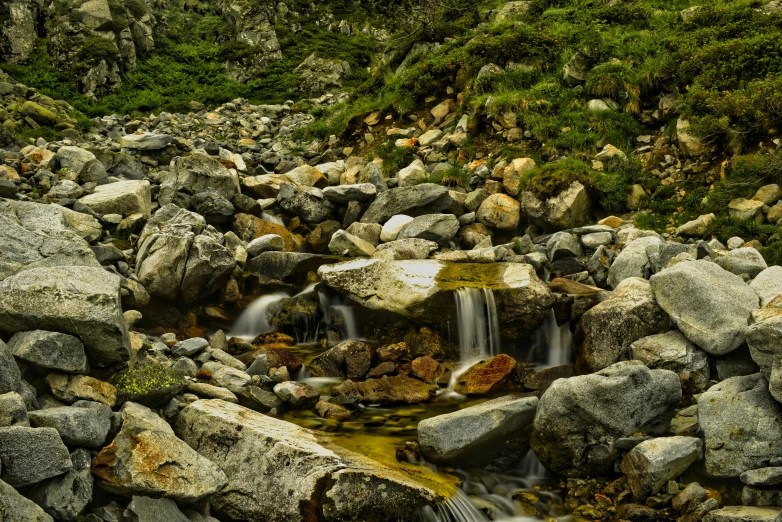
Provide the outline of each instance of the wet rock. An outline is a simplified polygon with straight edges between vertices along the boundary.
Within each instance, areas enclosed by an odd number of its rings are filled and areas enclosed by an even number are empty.
[[[17,358],[33,364],[39,368],[55,370],[71,373],[87,373],[88,367],[83,343],[77,338],[66,334],[41,330],[35,330],[27,332],[20,332],[14,335],[9,341],[9,348]]]
[[[384,223],[394,216],[400,214],[405,214],[413,216],[427,213],[426,209],[432,212],[442,211],[449,206],[448,188],[435,184],[426,183],[415,186],[391,189],[379,194],[361,218],[361,223]]]
[[[429,356],[415,358],[411,364],[411,375],[418,379],[431,384],[439,384],[445,376],[447,383],[447,378],[450,374],[445,366]]]
[[[39,329],[57,331],[78,337],[84,345],[88,356],[98,364],[109,364],[125,361],[130,357],[130,344],[122,312],[120,292],[120,278],[100,268],[84,267],[59,267],[55,268],[38,268],[27,270],[0,282],[0,329],[8,334]]]
[[[248,261],[245,271],[258,278],[261,284],[275,283],[280,281],[292,284],[305,284],[309,272],[316,272],[320,266],[341,261],[339,257],[293,252],[266,252]]]
[[[702,260],[679,263],[651,277],[650,281],[654,296],[660,307],[667,312],[685,336],[692,342],[712,355],[724,355],[739,347],[744,341],[744,333],[750,313],[758,307],[759,301],[756,293],[739,277],[724,270],[715,264]]]
[[[335,396],[343,396],[353,398],[363,403],[372,404],[389,404],[425,402],[433,397],[437,390],[437,386],[428,384],[416,379],[400,375],[399,376],[387,377],[360,382],[348,380],[338,385],[331,390]]]
[[[354,340],[347,340],[314,358],[308,366],[312,375],[316,377],[346,377],[350,379],[359,379],[364,377],[371,367],[373,356],[371,347],[365,342]]]
[[[320,401],[316,404],[315,408],[318,414],[319,415],[324,418],[340,421],[345,421],[358,416],[359,412],[354,409],[351,409],[343,405],[324,401]]]
[[[701,456],[703,444],[700,439],[692,437],[663,437],[642,442],[630,451],[622,461],[621,468],[627,479],[634,496],[640,499],[658,493],[665,486],[668,481],[676,478],[689,468]]]
[[[53,394],[58,398],[66,402],[71,403],[81,400],[93,401],[102,403],[111,407],[115,406],[117,390],[113,385],[85,375],[70,375],[51,373],[45,379],[51,389]]]
[[[679,376],[666,370],[650,370],[640,362],[628,361],[618,363],[594,374],[557,380],[541,397],[531,440],[533,450],[547,468],[562,476],[573,477],[594,476],[606,473],[612,469],[618,454],[612,443],[617,439],[640,433],[653,435],[666,433],[681,396]]]
[[[539,399],[534,397],[522,398],[507,396],[424,420],[418,423],[418,437],[422,452],[428,460],[437,464],[465,467],[488,467],[499,470],[508,469],[525,455],[529,449],[529,438]]]
[[[774,522],[782,512],[781,508],[738,506],[728,506],[710,512],[704,517],[704,522]]]
[[[243,406],[262,413],[272,415],[278,415],[285,410],[285,404],[278,396],[273,393],[254,386],[248,386],[238,397],[238,403]],[[207,397],[204,393],[201,397],[210,398],[220,398],[218,397]],[[236,403],[236,400],[226,402]]]
[[[72,466],[68,451],[56,430],[52,428],[33,428],[20,426],[0,427],[0,461],[2,473],[0,479],[15,487],[19,487],[37,483],[43,480],[59,475],[70,470]]]
[[[161,496],[184,502],[195,502],[208,497],[223,489],[227,483],[226,476],[219,468],[176,437],[171,427],[151,410],[135,403],[127,403],[122,407],[123,423],[119,433],[109,446],[102,449],[94,461],[92,472],[99,479],[102,488],[120,495],[146,495]]]
[[[94,480],[91,471],[92,456],[88,449],[78,448],[69,455],[73,468],[64,474],[47,480],[41,483],[31,492],[30,497],[48,513],[56,519],[69,522],[76,522],[85,512],[88,504],[92,501]]]
[[[34,411],[28,413],[31,426],[38,428],[45,427],[56,429],[64,443],[68,445],[89,448],[102,448],[110,429],[112,412],[110,407],[101,403],[86,401],[78,401],[72,406],[57,407]]]
[[[283,238],[284,244],[284,250],[288,252],[294,252],[298,251],[298,247],[292,235],[285,227],[279,224],[270,222],[257,217],[246,214],[237,214],[234,218],[233,228],[237,235],[245,242],[250,243],[256,239],[270,234],[274,234]]]
[[[639,339],[666,331],[669,327],[668,317],[656,303],[649,282],[640,278],[624,279],[609,297],[584,313],[577,327],[575,340],[576,354],[575,371],[582,374],[589,373],[603,369],[626,357],[629,346]]]
[[[81,198],[79,202],[98,214],[103,215],[118,214],[124,217],[139,213],[147,217],[151,215],[151,196],[150,183],[145,180],[128,180],[98,186],[93,193]]]
[[[314,407],[320,397],[320,392],[311,386],[305,383],[301,383],[293,381],[288,381],[274,386],[274,393],[288,406],[293,409],[308,409]]]
[[[769,393],[767,383],[761,374],[747,376],[735,377],[720,382],[701,395],[698,400],[698,419],[703,432],[705,447],[705,470],[711,477],[738,477],[745,471],[762,467],[772,458],[782,457],[782,415],[777,404]]]
[[[698,393],[705,390],[709,386],[710,372],[708,357],[706,353],[688,341],[684,335],[678,330],[668,332],[643,338],[636,341],[629,348],[630,359],[640,360],[651,369],[664,369],[672,371],[679,375],[683,388],[691,393]]]
[[[501,354],[486,361],[482,361],[473,366],[461,375],[458,378],[454,388],[455,392],[465,395],[485,395],[498,391],[503,387],[510,377],[516,366],[516,360],[511,357],[504,354]]]
[[[229,478],[229,486],[209,500],[215,513],[222,518],[240,520],[265,520],[271,522],[281,522],[321,513],[326,521],[349,519],[360,513],[368,519],[384,522],[395,520],[435,501],[435,494],[400,473],[332,444],[324,445],[318,435],[295,425],[219,401],[198,401],[181,411],[175,422],[176,433],[201,454],[219,465]],[[365,492],[383,490],[385,494],[367,496]]]
[[[43,509],[33,502],[24,497],[8,484],[0,479],[0,518],[5,522],[53,522],[52,517],[43,511]]]

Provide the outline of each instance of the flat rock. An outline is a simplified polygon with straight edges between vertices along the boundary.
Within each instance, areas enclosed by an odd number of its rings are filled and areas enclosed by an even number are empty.
[[[621,468],[635,497],[644,498],[659,492],[669,480],[675,479],[690,467],[702,454],[703,443],[699,438],[689,437],[661,437],[642,442],[633,448],[622,461]]]
[[[117,389],[112,385],[89,376],[81,375],[71,375],[52,373],[45,378],[55,396],[56,397],[68,403],[74,403],[80,400],[84,400],[98,402],[105,404],[111,407],[115,405],[117,397]]]
[[[782,467],[767,467],[753,470],[748,470],[741,474],[740,478],[743,483],[752,486],[773,486],[782,484]]]
[[[704,522],[775,522],[782,511],[780,508],[741,506],[728,506],[708,513],[704,518]]]
[[[151,194],[150,183],[145,180],[127,180],[98,186],[93,193],[78,199],[81,203],[100,215],[117,214],[126,217],[136,213],[140,213],[147,217],[151,215]]]
[[[120,146],[125,149],[144,151],[161,150],[166,148],[173,139],[172,135],[164,134],[143,133],[139,134],[132,134],[124,136],[120,138]]]
[[[346,396],[367,404],[392,404],[425,402],[433,397],[439,387],[405,376],[400,375],[391,377],[385,376],[381,378],[358,382],[347,380],[332,389],[332,393],[337,396]]]
[[[405,214],[413,216],[428,213],[424,210],[441,211],[449,206],[448,189],[440,185],[429,183],[425,183],[410,187],[402,187],[388,190],[380,193],[362,216],[361,223],[384,223],[394,216],[400,214]]]
[[[56,429],[63,441],[66,445],[88,448],[102,448],[111,427],[112,412],[110,407],[101,403],[86,401],[80,401],[71,406],[50,408],[29,412],[28,416],[32,427],[48,427]]]
[[[16,333],[9,341],[9,346],[15,357],[33,364],[42,369],[48,369],[71,373],[87,373],[88,369],[87,360],[83,344],[79,339],[73,336],[57,332],[52,332],[41,330]]]

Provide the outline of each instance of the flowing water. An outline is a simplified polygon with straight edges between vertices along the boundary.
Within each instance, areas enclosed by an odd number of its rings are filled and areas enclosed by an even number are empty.
[[[501,350],[499,324],[497,311],[492,289],[462,288],[455,292],[461,361],[471,360],[475,358],[487,358],[499,354]]]
[[[267,332],[272,329],[268,322],[266,315],[268,308],[289,296],[283,292],[276,292],[276,293],[265,295],[255,300],[241,315],[230,332],[229,336],[234,337],[238,337],[247,340],[251,340],[259,335]]]
[[[339,296],[330,294],[322,290],[319,294],[320,307],[323,313],[325,324],[340,331],[342,340],[352,340],[361,339],[361,335],[353,306],[344,298]]]
[[[285,226],[285,224],[282,219],[271,213],[267,212],[262,212],[261,217],[263,220],[283,226]]]
[[[556,317],[553,309],[546,318],[543,325],[535,332],[535,340],[538,353],[543,352],[535,362],[539,363],[545,367],[552,367],[570,364],[572,360],[573,336],[570,330],[570,324],[566,323],[561,326],[557,325]]]

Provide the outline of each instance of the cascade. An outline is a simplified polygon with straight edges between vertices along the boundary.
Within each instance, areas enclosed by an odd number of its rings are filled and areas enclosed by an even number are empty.
[[[333,296],[321,291],[319,294],[320,305],[323,312],[325,324],[340,329],[343,340],[360,339],[360,334],[354,309],[350,304],[345,304],[345,300],[337,296]]]
[[[548,474],[548,470],[544,466],[535,453],[530,449],[519,465],[519,473],[523,476],[533,480],[546,478]]]
[[[283,226],[285,226],[285,225],[282,219],[271,213],[266,212],[262,212],[261,217],[263,220]]]
[[[255,300],[241,315],[234,325],[230,333],[230,336],[242,338],[246,340],[251,340],[259,335],[267,332],[272,329],[267,320],[266,313],[270,306],[288,297],[287,293],[281,292],[265,295]]]
[[[457,493],[449,498],[447,500],[432,507],[426,507],[422,509],[410,520],[417,522],[487,522],[489,519],[472,504],[466,494],[457,489]]]
[[[500,352],[499,322],[493,293],[491,289],[463,288],[455,291],[461,362],[477,358],[484,358],[496,355]]]
[[[558,327],[554,311],[552,310],[546,318],[543,325],[536,331],[536,344],[538,348],[544,349],[545,359],[536,362],[543,364],[547,367],[552,367],[559,366],[571,363],[573,342],[573,337],[568,322]]]

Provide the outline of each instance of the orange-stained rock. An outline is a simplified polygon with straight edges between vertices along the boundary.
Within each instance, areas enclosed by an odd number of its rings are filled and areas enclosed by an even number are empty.
[[[499,355],[486,361],[481,361],[469,369],[456,380],[455,392],[465,395],[483,395],[499,391],[508,380],[516,366],[516,360],[509,356],[504,354]]]
[[[269,234],[274,234],[282,236],[286,252],[298,252],[298,246],[293,236],[284,226],[247,214],[238,214],[234,217],[233,228],[234,232],[244,241],[248,243],[254,239]]]

